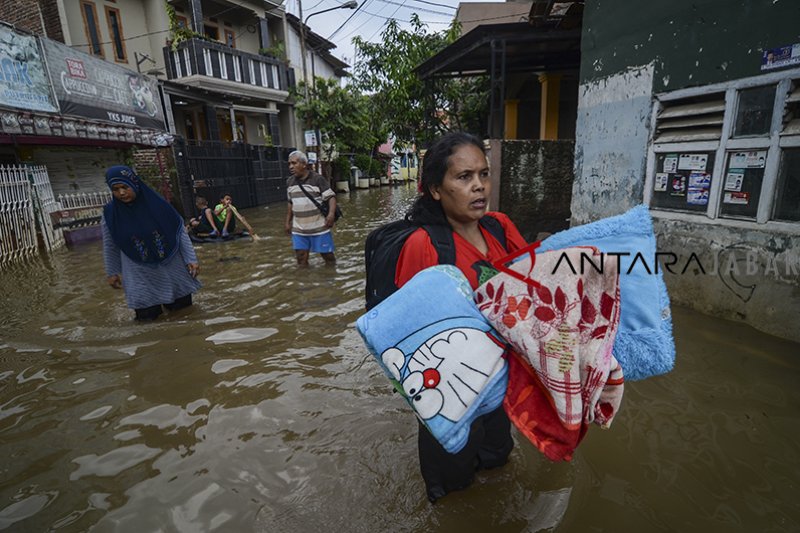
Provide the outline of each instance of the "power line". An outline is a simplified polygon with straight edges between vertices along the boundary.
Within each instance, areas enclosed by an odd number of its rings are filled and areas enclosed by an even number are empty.
[[[395,4],[398,5],[398,6],[387,21],[372,34],[366,41],[369,42],[375,35],[379,33],[391,18],[392,17],[396,14],[399,9],[404,6],[406,0],[401,0],[403,1],[399,4]],[[388,1],[385,3],[394,3],[392,2],[388,2]],[[382,0],[385,1],[387,0]]]
[[[439,7],[443,7],[455,10],[459,9],[458,8],[445,4],[438,3],[425,0],[413,0],[413,1]]]
[[[329,40],[339,32],[362,8],[372,0],[368,0],[358,5],[351,15],[326,39]]]
[[[436,11],[424,8],[405,6],[405,2],[401,3],[397,3],[390,0],[379,0],[382,2],[388,4],[404,7],[408,7],[416,11],[428,13],[445,16],[453,16],[453,13],[445,13],[440,11]]]

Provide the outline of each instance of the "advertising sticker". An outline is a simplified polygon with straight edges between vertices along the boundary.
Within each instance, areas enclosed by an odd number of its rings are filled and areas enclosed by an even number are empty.
[[[708,155],[706,154],[681,154],[679,158],[678,167],[679,170],[691,170],[704,171],[706,170]]]
[[[654,186],[654,191],[659,192],[663,192],[667,190],[669,175],[666,173],[657,173],[655,177]]]
[[[703,188],[707,189],[710,187],[711,175],[707,173],[703,172],[692,172],[689,176],[689,188]]]
[[[744,169],[730,169],[726,176],[724,187],[724,191],[741,191],[742,186],[744,179]]]
[[[678,174],[671,175],[671,189],[670,194],[674,196],[686,196],[686,177]]]
[[[663,164],[663,173],[675,173],[678,168],[678,158],[677,154],[670,154],[665,157]]]
[[[764,168],[767,152],[765,151],[750,151],[746,152],[736,152],[731,154],[730,165],[731,168]]]
[[[724,192],[723,203],[729,204],[746,205],[749,203],[749,192]]]
[[[705,188],[690,188],[687,193],[687,204],[692,205],[707,205],[709,198],[709,189]]]

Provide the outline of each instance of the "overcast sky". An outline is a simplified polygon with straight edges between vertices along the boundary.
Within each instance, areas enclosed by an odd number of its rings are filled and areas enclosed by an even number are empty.
[[[395,18],[403,27],[409,27],[408,22],[412,13],[417,13],[422,21],[427,23],[429,31],[439,31],[446,28],[452,20],[460,2],[456,0],[358,0],[360,5],[357,11],[349,9],[339,9],[313,16],[308,20],[308,24],[314,32],[332,41],[338,47],[331,52],[352,66],[354,54],[354,48],[351,42],[353,37],[360,36],[368,41],[377,42],[389,18]],[[312,14],[344,3],[347,0],[286,0],[286,11],[297,16],[299,9],[298,2],[302,2],[303,19]],[[485,1],[503,1],[501,0],[481,0]]]

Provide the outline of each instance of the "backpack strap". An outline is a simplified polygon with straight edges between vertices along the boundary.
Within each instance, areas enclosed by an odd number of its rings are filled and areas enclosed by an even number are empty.
[[[485,215],[479,220],[479,224],[491,234],[502,246],[507,251],[508,249],[505,231],[501,223],[495,218],[489,215]]]
[[[456,259],[455,244],[452,231],[448,226],[440,225],[423,225],[423,227],[428,234],[432,244],[438,253],[438,263],[441,264],[455,265]]]
[[[456,258],[455,245],[452,231],[449,227],[441,225],[424,225],[423,227],[428,234],[432,244],[437,251],[439,260],[438,263],[443,264],[455,265]],[[505,231],[502,225],[496,218],[486,215],[479,220],[479,224],[491,234],[502,246],[504,250],[507,250],[507,241]]]

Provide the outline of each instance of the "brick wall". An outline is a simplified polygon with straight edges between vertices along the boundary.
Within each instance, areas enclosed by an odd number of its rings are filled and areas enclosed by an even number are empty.
[[[141,178],[164,197],[170,203],[177,202],[177,197],[175,199],[173,177],[176,177],[174,156],[171,148],[158,148],[136,149],[133,152],[133,168]]]
[[[55,40],[64,42],[63,34],[56,0],[2,0],[0,4],[0,20],[12,24],[17,28]]]

